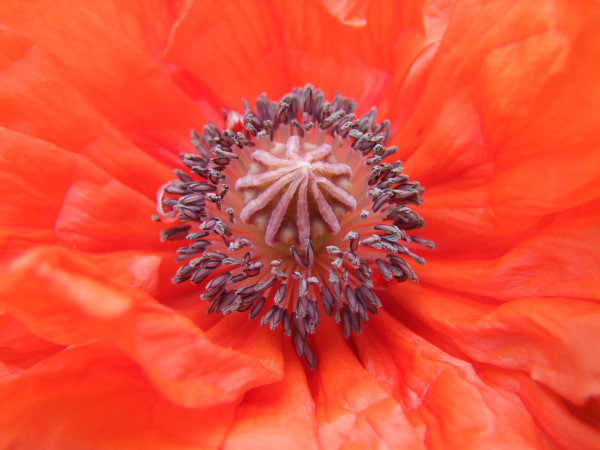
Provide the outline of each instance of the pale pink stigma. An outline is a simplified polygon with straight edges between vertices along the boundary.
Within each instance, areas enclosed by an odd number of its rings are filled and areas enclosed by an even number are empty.
[[[302,145],[298,136],[289,136],[283,152],[275,146],[270,150],[255,150],[251,156],[257,173],[244,176],[236,181],[236,189],[251,194],[252,199],[248,201],[240,214],[240,218],[246,223],[252,223],[252,218],[258,213],[262,213],[270,217],[266,226],[265,242],[269,245],[273,245],[279,240],[292,243],[304,244],[308,239],[316,237],[314,224],[319,218],[328,225],[328,233],[336,233],[340,231],[339,219],[332,207],[332,203],[339,205],[345,210],[352,211],[356,209],[356,201],[349,191],[348,177],[353,173],[348,165],[332,160],[331,145],[323,144],[316,148],[311,144]],[[282,228],[287,232],[279,233]]]

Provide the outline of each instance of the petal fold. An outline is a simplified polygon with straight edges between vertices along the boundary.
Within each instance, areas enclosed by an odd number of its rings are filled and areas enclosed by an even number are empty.
[[[0,400],[4,406],[0,411],[0,446],[7,448],[88,448],[103,449],[126,448],[174,448],[181,449],[216,448],[221,442],[234,415],[235,405],[231,403],[215,407],[191,408],[175,404],[156,391],[138,365],[121,352],[107,346],[98,344],[66,350],[44,361],[20,377],[0,384]]]
[[[136,360],[159,390],[177,404],[190,407],[207,406],[236,400],[248,389],[278,380],[282,376],[281,359],[276,346],[272,346],[267,356],[258,359],[255,354],[216,344],[187,318],[170,309],[158,304],[141,291],[112,284],[93,262],[60,249],[39,249],[16,261],[10,273],[0,284],[0,305],[13,314],[35,333],[51,341],[66,345],[82,345],[106,339]]]

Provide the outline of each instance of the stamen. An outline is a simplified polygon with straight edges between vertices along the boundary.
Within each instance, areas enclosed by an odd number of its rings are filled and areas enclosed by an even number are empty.
[[[423,226],[424,222],[409,206],[421,204],[423,188],[403,173],[400,161],[385,162],[398,148],[385,146],[390,134],[390,122],[376,123],[375,108],[358,120],[354,113],[355,103],[338,95],[329,103],[321,92],[308,85],[290,93],[277,102],[268,101],[265,95],[258,98],[254,112],[246,101],[243,114],[228,111],[225,118],[226,129],[221,131],[213,124],[208,124],[201,133],[191,131],[192,144],[198,153],[182,154],[183,169],[175,170],[176,179],[160,189],[157,198],[158,219],[175,225],[161,232],[161,241],[185,239],[190,243],[178,249],[176,260],[184,262],[172,279],[176,283],[188,281],[200,285],[201,299],[210,303],[207,311],[225,314],[247,311],[251,320],[261,316],[260,324],[276,330],[280,325],[285,336],[291,336],[297,352],[314,370],[317,358],[311,343],[321,320],[320,310],[339,324],[345,337],[360,333],[361,327],[382,306],[373,286],[380,282],[418,280],[404,257],[421,264],[425,261],[413,252],[415,244],[432,249],[434,244],[426,239],[409,235],[409,231]]]

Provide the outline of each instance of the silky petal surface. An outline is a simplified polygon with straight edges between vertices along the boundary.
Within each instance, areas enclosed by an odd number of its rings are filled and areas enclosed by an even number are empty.
[[[118,288],[107,281],[93,263],[65,251],[42,250],[23,257],[14,264],[12,273],[1,282],[1,304],[37,334],[51,341],[66,345],[84,345],[102,339],[107,339],[136,359],[157,386],[174,401],[185,406],[211,405],[234,400],[250,386],[262,384],[281,377],[281,369],[276,361],[276,347],[272,347],[270,357],[262,361],[248,354],[214,344],[188,319],[154,302],[145,294],[137,290]],[[40,298],[34,294],[45,288],[46,298]],[[28,280],[27,289],[23,289],[24,279]]]
[[[104,345],[92,345],[66,350],[41,363],[23,377],[4,383],[0,390],[3,407],[0,413],[0,442],[3,447],[22,448],[133,448],[154,447],[186,449],[216,447],[220,444],[234,415],[235,404],[221,405],[217,407],[192,409],[172,403],[156,391],[138,365],[125,355]]]

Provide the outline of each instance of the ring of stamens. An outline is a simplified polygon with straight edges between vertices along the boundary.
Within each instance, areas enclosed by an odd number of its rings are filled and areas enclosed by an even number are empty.
[[[384,162],[397,148],[384,146],[389,134],[389,123],[375,124],[375,110],[356,121],[354,114],[354,103],[339,96],[331,103],[326,102],[321,92],[308,86],[294,91],[279,102],[270,102],[263,96],[258,99],[255,113],[246,103],[244,114],[228,113],[226,130],[220,132],[212,123],[206,126],[202,135],[192,132],[192,141],[198,153],[181,155],[189,172],[175,171],[178,179],[167,184],[159,191],[158,206],[160,220],[198,223],[196,227],[184,223],[164,230],[162,240],[186,239],[191,242],[178,250],[177,260],[186,261],[173,278],[174,282],[188,281],[203,286],[202,299],[210,302],[209,312],[229,313],[247,311],[252,320],[262,314],[261,323],[273,329],[281,325],[284,333],[292,337],[298,354],[304,356],[309,366],[315,368],[316,356],[307,338],[316,331],[321,318],[320,311],[333,316],[347,338],[361,330],[361,322],[368,322],[369,314],[376,315],[381,303],[373,289],[373,269],[386,281],[418,280],[404,257],[409,257],[421,265],[424,261],[409,249],[414,243],[433,248],[433,243],[407,233],[423,225],[423,220],[408,206],[420,204],[423,190],[418,183],[409,181],[399,161]]]

